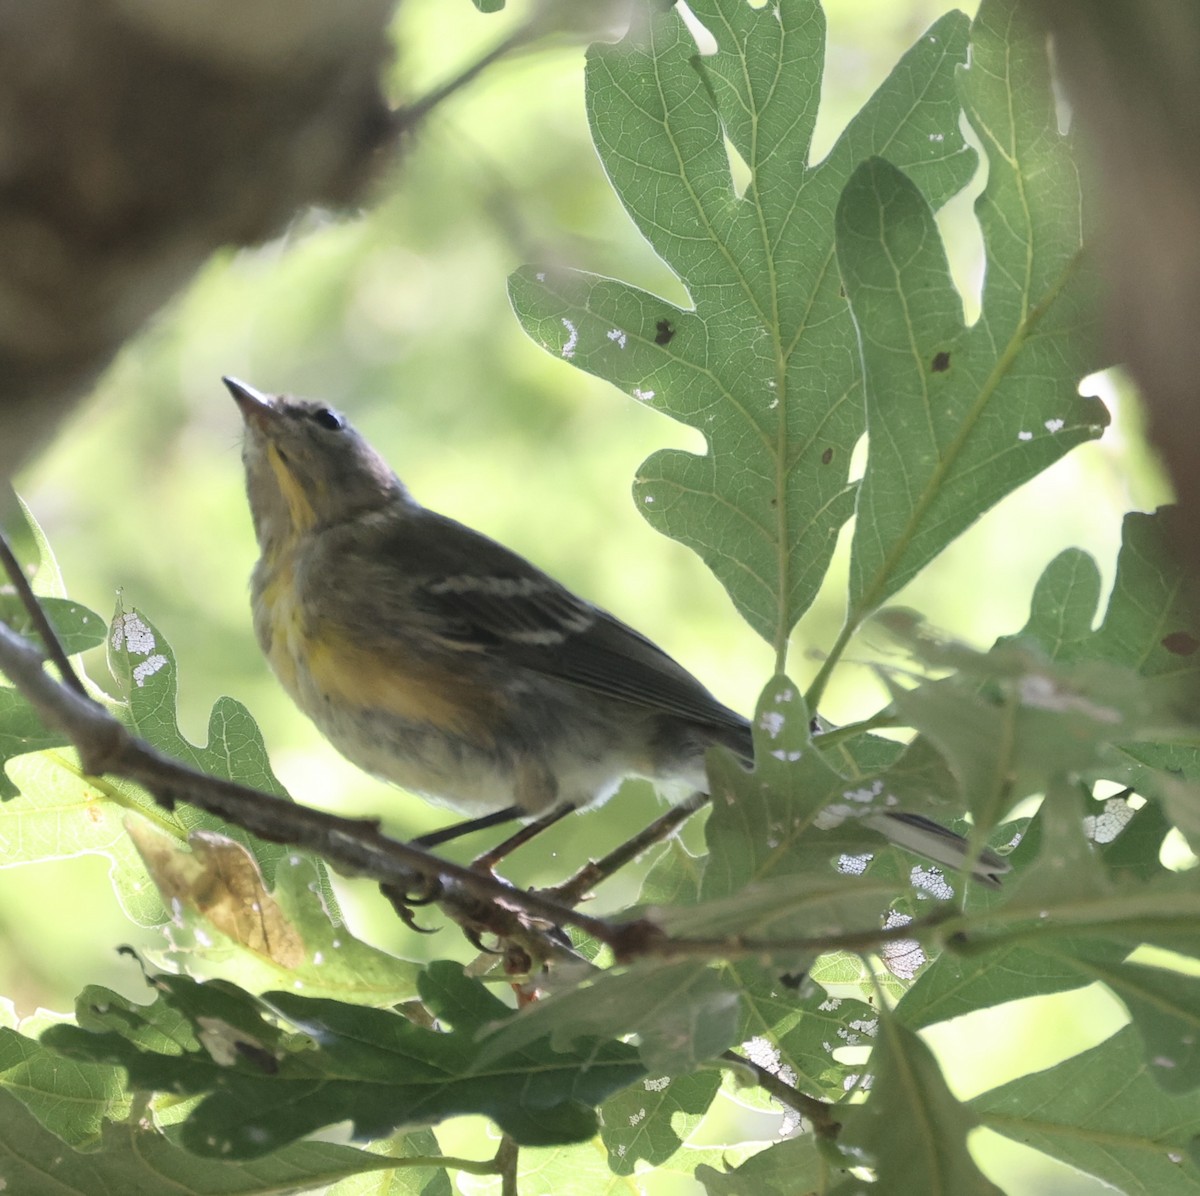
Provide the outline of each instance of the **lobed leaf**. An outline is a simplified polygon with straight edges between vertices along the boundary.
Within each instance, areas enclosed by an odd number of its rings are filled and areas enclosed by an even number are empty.
[[[641,1058],[647,1070],[673,1076],[680,1075],[719,1055],[735,1041],[738,998],[706,963],[690,961],[681,963],[644,963],[622,971],[608,970],[565,992],[552,993],[480,1037],[477,1063],[481,1067],[545,1039],[554,1050],[570,1051],[579,1039],[614,1038],[637,1033]]]
[[[868,457],[855,515],[847,627],[854,628],[987,509],[1078,444],[1099,435],[1109,419],[1100,401],[1077,395],[1080,379],[1100,366],[1095,298],[1099,280],[1085,245],[1082,189],[1067,138],[1058,133],[1043,36],[1027,27],[1015,0],[984,0],[971,29],[971,59],[958,75],[962,105],[988,156],[988,182],[976,205],[987,257],[980,317],[967,328],[928,200],[898,162],[874,158],[856,168],[837,207],[837,260],[860,339],[867,413]]]
[[[69,1056],[123,1066],[132,1088],[203,1096],[181,1129],[186,1148],[206,1157],[257,1158],[325,1126],[350,1120],[358,1137],[376,1139],[403,1125],[430,1124],[461,1113],[483,1113],[519,1143],[535,1145],[585,1140],[597,1132],[596,1104],[646,1074],[635,1049],[618,1043],[582,1037],[573,1050],[555,1050],[543,1041],[516,1049],[481,1065],[476,1040],[483,1029],[513,1013],[453,964],[433,964],[422,977],[421,994],[448,1033],[417,1026],[397,1013],[277,992],[259,999],[224,981],[200,984],[182,976],[159,975],[152,980],[159,998],[126,1034],[122,1016],[90,1013],[105,1029],[57,1026],[42,1036],[46,1045]],[[146,1049],[145,1025],[181,1019],[190,1030],[171,1041],[169,1050]]]
[[[325,1143],[299,1143],[274,1153],[267,1159],[246,1163],[234,1159],[201,1159],[180,1145],[178,1128],[161,1131],[133,1122],[103,1124],[97,1149],[84,1154],[68,1148],[44,1127],[9,1092],[0,1092],[0,1169],[10,1192],[62,1196],[122,1196],[174,1192],[197,1196],[279,1196],[316,1187],[359,1173],[385,1171],[396,1164],[392,1159],[344,1146]]]
[[[890,1196],[916,1192],[962,1196],[973,1194],[1001,1195],[1000,1190],[980,1172],[967,1150],[966,1137],[977,1121],[974,1111],[953,1097],[931,1052],[919,1037],[884,1010],[879,1035],[869,1063],[873,1079],[866,1103],[847,1109],[839,1144],[851,1159],[867,1158],[877,1177],[871,1191]]]
[[[936,206],[967,183],[975,158],[961,138],[952,71],[966,56],[966,18],[948,13],[911,48],[819,164],[808,164],[823,67],[825,22],[817,0],[786,0],[757,7],[740,0],[698,0],[690,8],[716,39],[717,53],[702,59],[678,12],[646,10],[619,45],[594,45],[587,56],[587,101],[594,141],[614,188],[646,239],[682,282],[695,306],[687,310],[633,286],[581,272],[527,267],[510,278],[510,296],[524,328],[542,347],[705,434],[709,452],[659,451],[644,464],[634,487],[638,506],[656,528],[696,549],[717,576],[746,620],[781,653],[789,632],[822,583],[840,527],[852,513],[855,489],[848,481],[851,452],[864,427],[857,352],[834,265],[832,216],[841,190],[858,160],[880,153],[910,172]],[[727,141],[749,170],[751,183],[740,196],[733,181]]]
[[[1020,1078],[978,1096],[969,1103],[980,1124],[1097,1177],[1129,1196],[1182,1196],[1200,1191],[1200,1170],[1194,1150],[1200,1122],[1200,1096],[1194,1091],[1185,1096],[1169,1096],[1153,1078],[1136,1030],[1128,1026],[1104,1042],[1049,1069]]]

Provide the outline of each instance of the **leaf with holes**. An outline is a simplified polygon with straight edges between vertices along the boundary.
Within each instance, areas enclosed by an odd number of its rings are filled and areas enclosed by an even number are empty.
[[[966,1134],[977,1123],[973,1111],[953,1096],[930,1049],[916,1034],[904,1027],[884,1009],[880,1019],[880,1032],[869,1063],[874,1080],[866,1103],[847,1110],[839,1144],[856,1166],[865,1155],[878,1176],[875,1189],[881,1193],[954,1193],[958,1196],[1001,1196],[1000,1191],[979,1171],[966,1147]]]
[[[716,39],[716,53],[701,58],[683,20],[671,6],[647,6],[620,44],[592,46],[587,59],[587,103],[593,138],[610,180],[642,233],[686,287],[695,307],[687,310],[630,285],[583,272],[527,267],[510,278],[511,300],[527,333],[544,348],[706,435],[709,452],[659,451],[642,466],[634,489],[640,507],[655,527],[695,549],[723,583],[742,615],[779,652],[823,580],[840,528],[853,509],[854,487],[847,482],[852,450],[864,430],[858,355],[834,263],[832,214],[853,167],[867,155],[883,155],[911,174],[930,203],[940,205],[970,179],[976,160],[961,138],[952,71],[965,57],[967,22],[961,13],[946,14],[911,48],[820,163],[808,164],[824,57],[824,17],[817,0],[786,0],[755,7],[742,0],[697,0],[688,6]],[[751,182],[741,196],[735,187],[727,143],[750,171]]]
[[[1083,196],[1069,144],[1057,129],[1043,37],[1024,27],[1012,0],[985,0],[971,29],[971,65],[958,73],[963,108],[988,153],[988,183],[976,206],[987,254],[980,319],[967,328],[929,201],[898,163],[874,159],[858,167],[840,199],[837,216],[837,258],[859,335],[864,371],[869,451],[859,499],[853,542],[847,631],[853,629],[992,505],[1078,444],[1098,436],[1109,419],[1101,402],[1077,395],[1081,377],[1103,365],[1096,342],[1097,271],[1084,242]]]

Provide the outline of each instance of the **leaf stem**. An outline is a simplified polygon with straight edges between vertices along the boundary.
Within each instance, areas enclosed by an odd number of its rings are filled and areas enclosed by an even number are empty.
[[[501,1176],[501,1196],[518,1196],[518,1169],[519,1145],[506,1133],[502,1138],[492,1164],[494,1171]]]
[[[6,538],[0,533],[0,561],[29,616],[43,644],[47,655],[58,671],[63,681],[80,695],[87,698],[87,692],[73,668],[63,647]]]
[[[814,737],[814,741],[819,748],[833,746],[876,729],[896,727],[903,725],[890,704],[868,718],[824,731]]]
[[[860,620],[848,613],[846,620],[834,643],[831,647],[821,667],[811,683],[805,696],[805,701],[810,715],[815,714],[831,675],[857,629]]]
[[[480,1161],[450,1156],[409,1156],[391,1160],[396,1169],[421,1167],[451,1170],[482,1176],[492,1176],[500,1173],[495,1160]]]

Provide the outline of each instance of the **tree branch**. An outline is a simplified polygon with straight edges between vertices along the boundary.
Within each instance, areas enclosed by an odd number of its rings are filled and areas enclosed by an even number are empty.
[[[84,772],[94,776],[110,773],[139,784],[168,810],[182,800],[270,842],[293,846],[318,854],[343,873],[368,877],[399,891],[410,891],[424,883],[438,887],[437,904],[456,921],[481,933],[527,938],[538,926],[573,926],[610,948],[619,963],[642,957],[732,959],[780,952],[817,954],[835,949],[866,950],[897,938],[915,938],[938,929],[945,917],[935,916],[897,927],[768,941],[739,935],[701,939],[674,939],[648,918],[622,922],[588,916],[542,893],[514,888],[499,878],[441,859],[426,851],[383,835],[377,820],[348,818],[306,807],[233,781],[208,775],[172,759],[133,735],[104,707],[45,673],[46,658],[22,636],[0,623],[0,667],[48,726],[61,731],[78,750]],[[561,943],[554,951],[547,948],[543,958],[563,952]]]
[[[719,1062],[735,1070],[747,1070],[753,1074],[757,1086],[762,1088],[777,1101],[810,1120],[814,1133],[821,1137],[835,1138],[842,1126],[833,1116],[834,1105],[810,1096],[798,1090],[765,1067],[731,1049],[719,1056]]]

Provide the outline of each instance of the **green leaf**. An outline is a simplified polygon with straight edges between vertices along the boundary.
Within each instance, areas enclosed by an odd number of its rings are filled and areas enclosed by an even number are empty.
[[[152,980],[159,999],[124,1030],[127,1011],[89,1009],[89,1024],[105,1027],[97,1032],[80,1027],[56,1026],[42,1037],[48,1046],[70,1056],[124,1066],[132,1088],[188,1095],[206,1094],[182,1126],[182,1142],[198,1155],[254,1159],[325,1126],[351,1120],[357,1137],[377,1138],[402,1125],[427,1124],[463,1113],[484,1113],[519,1143],[531,1145],[583,1141],[597,1132],[596,1104],[646,1074],[633,1047],[583,1037],[572,1051],[556,1051],[538,1042],[480,1066],[477,1039],[485,1027],[512,1016],[512,1011],[463,974],[459,964],[435,964],[423,975],[420,992],[438,1020],[453,1027],[449,1033],[426,1029],[396,1013],[279,992],[258,999],[225,982],[198,983],[182,976],[160,975]],[[146,1028],[168,1023],[173,1015],[182,1017],[191,1031],[169,1038],[170,1050],[146,1048]],[[298,1033],[281,1030],[277,1018],[292,1024]]]
[[[839,1144],[856,1163],[865,1155],[878,1177],[870,1190],[880,1196],[910,1196],[914,1191],[939,1196],[1003,1195],[977,1168],[967,1149],[966,1136],[978,1121],[971,1109],[958,1101],[949,1090],[932,1053],[919,1037],[884,1010],[880,1017],[880,1032],[869,1063],[874,1078],[865,1104],[847,1109]]]
[[[852,449],[864,430],[858,355],[833,261],[833,210],[856,162],[881,153],[911,173],[935,206],[962,188],[974,170],[974,157],[959,133],[952,69],[965,58],[966,19],[957,12],[943,17],[909,51],[819,164],[808,164],[820,93],[825,27],[817,0],[788,0],[754,7],[743,0],[697,0],[690,8],[715,37],[718,52],[703,59],[676,11],[646,12],[620,44],[592,46],[587,64],[587,102],[593,137],[612,184],[644,236],[684,284],[695,307],[687,310],[633,286],[580,272],[525,267],[510,279],[510,298],[527,333],[544,348],[703,433],[710,447],[704,456],[675,450],[656,453],[640,469],[634,495],[653,526],[697,550],[727,589],[740,612],[781,656],[789,631],[816,595],[855,497],[848,476]],[[726,141],[751,173],[743,196],[735,189]]]
[[[773,678],[762,692],[754,720],[755,768],[750,773],[728,753],[712,752],[707,766],[713,794],[712,812],[704,828],[709,848],[700,895],[704,901],[734,898],[734,911],[747,886],[777,877],[829,878],[836,875],[833,865],[842,852],[867,850],[882,843],[882,836],[860,824],[860,818],[883,812],[861,780],[842,777],[818,749],[809,729],[809,714],[797,686],[783,675]],[[756,903],[753,893],[746,898],[749,905]],[[832,830],[818,828],[836,822]]]
[[[329,1189],[323,1196],[455,1196],[455,1188],[447,1171],[435,1163],[441,1152],[433,1130],[421,1127],[372,1144],[372,1157],[382,1156],[391,1162],[391,1170],[365,1172],[342,1180]],[[421,1160],[417,1165],[408,1160]]]
[[[878,832],[860,822],[860,817],[882,814],[891,795],[869,776],[848,778],[834,770],[810,733],[808,714],[796,686],[784,677],[774,679],[764,691],[755,717],[756,769],[751,773],[718,753],[708,764],[715,802],[705,830],[710,847],[698,905],[654,912],[666,928],[681,934],[717,934],[735,931],[788,938],[876,929],[899,894],[910,893],[912,865],[905,852],[885,846]],[[806,1090],[840,1097],[847,1068],[833,1059],[834,1049],[871,1034],[876,1013],[863,1003],[829,998],[822,990],[795,991],[817,951],[800,952],[791,947],[775,954],[771,967],[757,960],[741,960],[725,968],[741,997],[744,1012],[741,1037],[778,1056],[778,1063]],[[863,754],[868,763],[885,762],[896,753],[882,750]],[[855,767],[855,755],[843,747],[831,755]],[[845,869],[870,867],[865,877],[837,871],[835,860]]]
[[[61,733],[45,728],[37,714],[17,691],[9,687],[0,687],[0,799],[7,801],[21,792],[20,786],[11,779],[7,767],[10,760],[32,753],[62,746],[66,740]],[[10,812],[0,807],[0,819],[4,819]]]
[[[828,873],[814,876],[780,876],[751,884],[731,896],[659,911],[655,921],[672,936],[687,938],[727,938],[733,941],[740,937],[796,939],[801,926],[805,936],[833,935],[870,926],[897,893],[895,882]]]
[[[120,1120],[128,1115],[131,1101],[118,1069],[107,1065],[66,1059],[15,1029],[4,1027],[0,1029],[0,1088],[21,1102],[44,1128],[75,1149],[93,1148],[98,1144],[105,1121]]]
[[[0,1092],[0,1169],[9,1192],[29,1196],[136,1196],[169,1192],[200,1196],[268,1196],[315,1188],[353,1174],[384,1170],[395,1165],[393,1160],[348,1147],[324,1143],[300,1143],[248,1164],[229,1159],[201,1159],[179,1146],[177,1130],[162,1132],[131,1122],[103,1125],[97,1150],[83,1154],[70,1149],[48,1131],[8,1092]]]
[[[1010,1001],[1071,990],[1089,983],[1091,977],[1082,973],[1075,961],[1079,956],[1113,967],[1126,958],[1132,946],[1126,941],[1064,936],[1056,938],[1050,949],[1023,941],[997,945],[984,952],[962,954],[946,950],[921,974],[896,1007],[895,1015],[913,1030]],[[1119,877],[1131,872],[1126,858],[1131,843],[1139,844],[1138,858],[1145,856],[1155,859],[1167,827],[1158,808],[1148,804],[1136,812],[1117,838],[1100,846],[1100,861],[1111,876]],[[1035,816],[1010,858],[1018,877],[1042,851],[1043,817]],[[992,891],[976,887],[968,891],[965,908],[969,915],[1002,908],[1012,895],[1009,891]],[[1149,880],[1139,868],[1133,875]],[[1152,875],[1163,874],[1159,863]]]
[[[87,608],[66,598],[62,576],[48,540],[25,503],[14,495],[5,520],[4,532],[19,563],[31,577],[31,586],[67,655],[74,655],[102,643],[105,635],[103,620]],[[20,792],[5,773],[7,760],[24,754],[65,745],[66,739],[60,733],[46,729],[28,703],[11,688],[0,687],[0,800],[7,800]],[[0,593],[0,620],[42,648],[39,635],[16,593]]]
[[[823,1191],[828,1174],[828,1166],[820,1154],[812,1135],[805,1136],[778,1143],[755,1155],[737,1167],[721,1171],[707,1164],[696,1168],[696,1179],[703,1184],[707,1196],[796,1196],[800,1193]]]
[[[103,619],[94,612],[80,604],[65,598],[41,597],[39,603],[66,654],[72,656],[101,644],[105,639],[105,627]],[[40,638],[23,604],[14,593],[0,593],[0,620],[18,633],[30,639],[41,649]]]
[[[1100,594],[1100,574],[1091,556],[1076,549],[1067,550],[1050,563],[1035,587],[1028,622],[1013,640],[1036,640],[1051,660],[1063,662],[1104,661],[1131,669],[1153,683],[1165,702],[1194,693],[1200,682],[1200,627],[1188,601],[1185,576],[1171,545],[1171,523],[1178,518],[1175,508],[1161,508],[1152,513],[1134,512],[1125,515],[1115,579],[1101,626],[1093,630]]]
[[[33,708],[12,688],[0,687],[0,801],[16,796],[20,789],[8,778],[4,767],[9,759],[33,752],[63,746],[67,739],[59,732],[45,728]],[[62,597],[42,596],[39,602],[66,653],[72,656],[104,642],[105,630],[103,620],[88,608]],[[39,635],[19,598],[14,593],[0,593],[0,621],[42,648]]]
[[[1099,1178],[1129,1196],[1171,1196],[1200,1192],[1200,1172],[1194,1152],[1200,1128],[1200,1094],[1194,1091],[1185,1096],[1170,1096],[1153,1077],[1136,1030],[1129,1026],[1097,1046],[1044,1071],[1025,1076],[975,1097],[970,1104],[980,1124]]]
[[[141,926],[159,925],[168,915],[123,824],[130,809],[139,810],[159,825],[183,834],[172,816],[157,808],[142,791],[111,780],[85,779],[73,750],[41,750],[8,763],[8,770],[20,793],[0,806],[0,834],[10,846],[4,853],[3,867],[66,858],[86,853],[102,855],[110,860],[109,876],[125,916]]]
[[[699,1124],[720,1088],[721,1076],[715,1069],[680,1076],[652,1075],[609,1098],[601,1108],[601,1138],[608,1152],[608,1164],[614,1174],[625,1176],[634,1175],[639,1163],[656,1167],[670,1159]]]
[[[1160,746],[1185,748],[1198,735],[1191,721],[1182,721],[1159,684],[1144,679],[1127,667],[1099,659],[1054,662],[1045,658],[1036,644],[1028,639],[1002,639],[987,654],[940,642],[922,633],[908,637],[920,657],[935,667],[953,665],[959,671],[947,677],[908,687],[885,675],[896,711],[903,722],[918,729],[945,757],[979,828],[989,830],[1023,797],[1043,792],[1056,777],[1122,780],[1130,767],[1125,757]],[[888,623],[899,628],[898,615],[887,612]],[[1177,779],[1163,778],[1160,788]]]
[[[85,988],[76,1000],[76,1016],[78,1027],[97,1035],[110,1033],[122,1036],[139,1049],[158,1054],[178,1055],[196,1050],[199,1045],[192,1022],[181,1000],[159,999],[148,1005],[143,1005],[104,987],[92,985]],[[181,989],[171,988],[172,981],[164,980],[161,991],[169,995],[178,995],[198,982],[182,979],[178,981]],[[56,1027],[52,1032],[43,1036],[43,1043],[52,1044],[62,1030]],[[217,994],[219,990],[212,988],[201,992]]]
[[[193,767],[284,797],[288,794],[271,770],[260,731],[245,706],[225,696],[215,703],[209,719],[209,741],[205,747],[196,747],[181,734],[176,720],[178,676],[176,660],[168,642],[146,617],[136,610],[126,611],[118,602],[109,637],[109,665],[126,705],[126,719],[132,730],[156,748]]]
[[[910,179],[877,157],[855,171],[838,204],[838,258],[863,350],[869,449],[851,551],[850,625],[855,626],[897,591],[985,511],[1083,441],[1097,438],[1109,418],[1100,402],[1074,395],[1080,376],[1097,365],[1080,356],[1073,325],[1082,299],[1066,283],[1081,267],[1074,259],[1063,265],[1056,295],[1026,295],[1025,311],[1013,312],[1016,296],[996,298],[970,330],[962,325],[961,300],[953,285],[932,210]],[[1067,313],[1056,311],[1056,302],[1067,303]]]
[[[880,616],[933,666],[957,668],[957,674],[909,689],[891,684],[899,715],[924,733],[909,753],[932,741],[947,760],[980,828],[989,827],[1023,796],[1042,792],[1056,774],[1122,783],[1159,802],[1192,844],[1200,843],[1200,740],[1194,713],[1200,690],[1200,629],[1186,605],[1183,577],[1168,548],[1168,510],[1126,516],[1116,582],[1101,626],[1093,631],[1099,593],[1099,574],[1091,558],[1072,549],[1052,562],[1036,585],[1027,624],[1017,635],[1001,638],[988,654],[937,641],[893,611]],[[1154,867],[1154,854],[1144,856],[1142,866]]]
[[[1200,690],[1200,626],[1189,604],[1184,574],[1172,550],[1170,521],[1178,516],[1167,507],[1152,513],[1131,513],[1125,517],[1114,585],[1101,627],[1091,630],[1099,598],[1099,573],[1090,557],[1078,552],[1064,553],[1049,565],[1035,589],[1029,620],[1018,638],[1035,639],[1056,660],[1071,662],[1104,661],[1131,669],[1144,681],[1140,689],[1151,699],[1194,725],[1197,694]],[[1200,843],[1200,746],[1193,742],[1173,741],[1164,736],[1144,736],[1135,741],[1117,742],[1105,752],[1099,775],[1134,787],[1137,791],[1160,801],[1194,850]]]
[[[601,1107],[601,1138],[608,1152],[608,1164],[615,1175],[633,1175],[639,1162],[660,1168],[676,1156],[690,1132],[699,1124],[720,1089],[721,1075],[715,1068],[682,1075],[652,1074],[608,1098]],[[672,838],[664,847],[645,878],[640,895],[641,913],[648,907],[671,907],[695,903],[702,861],[691,855],[678,838]],[[700,1058],[693,1046],[684,1042],[679,1049]],[[726,1009],[716,1009],[723,1024],[726,1019]],[[728,1041],[732,1041],[738,1027],[734,1025]],[[720,1027],[720,1037],[726,1037],[727,1031]]]
[[[3,530],[18,561],[30,578],[33,591],[41,597],[65,598],[66,590],[61,571],[49,541],[27,504],[5,484],[4,495],[0,499],[0,508],[4,509]]]
[[[267,844],[184,804],[168,812],[137,786],[117,778],[84,778],[73,751],[60,748],[62,736],[45,732],[28,707],[12,690],[0,688],[0,761],[12,756],[0,784],[19,795],[0,806],[0,831],[13,846],[4,854],[4,866],[89,853],[106,855],[112,862],[110,877],[125,914],[141,925],[160,924],[167,918],[163,905],[123,827],[131,810],[182,843],[190,830],[214,830],[236,839],[253,853],[269,883],[288,850],[282,846]],[[208,745],[193,746],[180,732],[176,719],[177,678],[175,658],[167,641],[142,615],[117,608],[109,640],[109,662],[124,699],[114,712],[151,745],[205,772],[286,796],[270,766],[260,731],[245,707],[229,697],[219,698],[210,715]],[[340,916],[323,864],[318,865],[321,902],[332,919]]]
[[[566,992],[553,993],[503,1022],[495,1031],[480,1038],[477,1064],[483,1067],[546,1038],[554,1051],[570,1051],[581,1038],[617,1038],[634,1032],[638,1035],[640,1056],[648,1071],[675,1076],[693,1069],[718,1055],[735,1041],[738,1018],[737,998],[717,973],[705,963],[690,961],[679,963],[645,963],[621,971],[609,970]]]
[[[1029,618],[1024,628],[1012,638],[1020,641],[1035,640],[1051,661],[1072,661],[1094,658],[1095,634],[1093,628],[1101,593],[1101,576],[1094,559],[1082,550],[1072,548],[1064,551],[1051,561],[1035,585]],[[1130,525],[1126,522],[1123,535],[1123,543]]]
[[[1101,365],[1096,344],[1096,271],[1084,249],[1081,187],[1067,140],[1058,133],[1043,36],[1024,26],[1012,0],[984,0],[971,30],[971,63],[958,74],[963,106],[988,155],[988,183],[976,206],[987,256],[981,315],[967,328],[929,203],[896,161],[868,160],[854,172],[837,208],[837,258],[858,333],[863,360],[869,448],[852,543],[848,627],[854,628],[987,509],[1076,445],[1099,435],[1109,418],[1101,403],[1075,393],[1081,378]]]
[[[244,705],[229,697],[218,698],[210,713],[206,746],[193,745],[180,731],[177,721],[177,664],[169,643],[145,616],[135,610],[125,611],[118,601],[109,637],[109,666],[125,700],[124,719],[135,733],[168,755],[206,773],[245,784],[280,797],[289,797],[271,768],[260,729]],[[274,886],[276,868],[289,852],[284,846],[267,843],[187,805],[180,805],[172,814],[181,830],[207,829],[223,833],[246,846],[256,858],[268,886]],[[338,904],[322,868],[322,896],[334,916],[338,916]]]
[[[1200,977],[1176,971],[1130,963],[1115,963],[1104,958],[1084,957],[1072,962],[1090,980],[1099,980],[1109,987],[1128,1009],[1132,1021],[1142,1038],[1151,1073],[1166,1092],[1180,1094],[1200,1087]]]
[[[420,966],[358,940],[344,922],[334,920],[320,893],[326,878],[323,866],[311,856],[293,851],[277,866],[275,887],[269,896],[279,908],[280,917],[298,941],[299,959],[285,960],[267,948],[251,949],[215,928],[210,919],[179,909],[169,930],[171,962],[177,967],[190,957],[195,961],[188,968],[205,976],[227,978],[254,992],[284,985],[309,997],[322,997],[374,1005],[394,1004],[414,997]]]
[[[828,1100],[840,1100],[844,1095],[847,1076],[860,1068],[835,1060],[834,1053],[841,1048],[870,1044],[877,1030],[878,1014],[874,1007],[851,997],[834,997],[799,973],[790,973],[757,962],[744,960],[726,967],[741,992],[744,1015],[739,1037],[743,1039],[742,1052],[801,1090]]]

